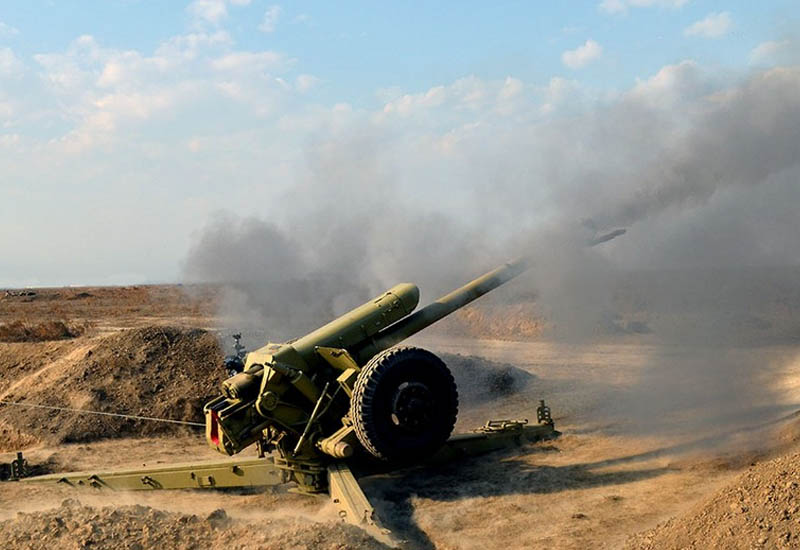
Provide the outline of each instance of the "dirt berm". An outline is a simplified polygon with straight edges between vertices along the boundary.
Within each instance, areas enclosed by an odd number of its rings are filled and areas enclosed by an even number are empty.
[[[72,348],[63,349],[61,356],[50,353],[41,357],[36,369],[30,367],[30,358],[17,356],[16,361],[5,358],[2,379],[15,381],[0,389],[2,400],[7,401],[199,422],[203,422],[202,405],[216,393],[225,374],[217,341],[214,335],[202,330],[171,327],[148,327],[125,331],[108,336],[79,339]],[[65,442],[77,442],[131,435],[148,435],[188,429],[171,424],[0,405],[0,450],[12,450],[38,443],[55,444]],[[28,345],[6,344],[20,347],[20,352],[32,354],[37,351]],[[25,375],[20,376],[14,371],[25,368]],[[12,352],[6,348],[4,356]]]
[[[800,453],[796,452],[752,466],[733,483],[683,516],[674,518],[655,528],[632,537],[628,542],[625,550],[664,550],[720,548],[726,549],[779,548],[800,548]]]

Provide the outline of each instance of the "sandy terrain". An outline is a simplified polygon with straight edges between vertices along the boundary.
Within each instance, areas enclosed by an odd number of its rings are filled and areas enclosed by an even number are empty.
[[[387,525],[412,548],[702,548],[703,539],[725,548],[792,547],[800,516],[796,507],[797,423],[794,413],[800,406],[800,348],[783,342],[751,347],[679,347],[645,336],[566,344],[541,340],[510,341],[458,338],[452,325],[433,335],[420,335],[411,342],[439,353],[475,356],[448,359],[464,368],[464,360],[492,370],[509,364],[531,375],[507,394],[494,394],[462,378],[462,404],[458,429],[470,429],[490,418],[533,417],[540,397],[550,404],[562,438],[443,467],[363,480],[363,486]],[[0,300],[0,323],[21,320],[33,324],[53,318],[92,325],[78,338],[42,342],[0,343],[1,397],[98,409],[124,405],[126,412],[141,414],[160,404],[157,416],[192,419],[215,375],[206,336],[187,327],[212,327],[213,293],[188,298],[175,287],[139,287],[128,289],[59,289],[57,299],[13,297]],[[377,543],[339,523],[325,499],[294,495],[285,490],[108,494],[5,483],[0,488],[0,546],[6,548],[70,547],[129,548],[193,547],[292,548],[377,548]],[[4,452],[23,447],[32,462],[52,471],[215,458],[201,436],[186,428],[156,430],[132,421],[101,421],[54,414],[32,414],[0,405]],[[498,317],[497,309],[469,314],[478,329]],[[190,371],[179,369],[190,358],[204,382],[195,383]],[[176,375],[161,379],[155,374],[157,363]],[[127,379],[125,396],[110,391]],[[78,433],[90,433],[85,442],[75,442]],[[151,339],[157,325],[166,336]],[[71,298],[83,291],[91,297]]]

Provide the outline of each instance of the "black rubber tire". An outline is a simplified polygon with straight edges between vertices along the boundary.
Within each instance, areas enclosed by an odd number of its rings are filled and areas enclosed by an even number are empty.
[[[441,447],[452,434],[458,411],[458,396],[455,381],[447,366],[434,354],[423,349],[412,347],[396,347],[374,356],[358,375],[351,400],[351,415],[357,438],[370,455],[385,461],[406,462],[428,457]],[[396,405],[398,392],[410,385],[424,387],[428,398],[425,402],[426,420],[423,426],[417,426],[413,429],[398,424],[393,409]]]

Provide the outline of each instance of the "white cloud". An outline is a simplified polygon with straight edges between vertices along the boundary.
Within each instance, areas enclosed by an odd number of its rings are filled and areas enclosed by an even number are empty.
[[[97,147],[109,147],[118,139],[117,132],[122,125],[140,124],[168,111],[173,110],[181,103],[187,104],[200,93],[199,87],[190,83],[182,83],[175,86],[150,89],[127,93],[114,93],[101,96],[87,103],[73,107],[80,116],[78,124],[69,132],[53,142],[55,148],[67,153],[81,153]]]
[[[518,96],[522,92],[524,85],[520,79],[509,76],[506,79],[498,95],[499,99],[505,101],[510,100]]]
[[[400,119],[443,128],[454,125],[464,132],[476,125],[498,123],[505,117],[520,121],[531,117],[535,118],[552,113],[569,101],[577,105],[581,104],[580,91],[577,83],[560,78],[553,78],[546,86],[540,87],[528,85],[519,79],[510,76],[503,80],[489,81],[471,76],[456,80],[446,85],[439,85],[419,93],[405,93],[397,87],[379,90],[377,97],[385,102],[382,111],[373,115],[372,119],[377,123],[392,123]]]
[[[442,104],[447,95],[446,89],[442,86],[436,86],[423,93],[413,94],[406,94],[385,104],[383,110],[384,114],[397,114],[403,116],[407,116],[412,114],[421,109],[438,106]]]
[[[14,27],[7,24],[1,21],[0,22],[0,37],[7,37],[14,36],[19,34],[19,30]]]
[[[520,99],[522,97],[525,87],[523,82],[516,78],[508,76],[497,93],[496,106],[496,111],[502,115],[508,115],[513,113],[517,107]]]
[[[539,108],[541,114],[546,115],[555,112],[566,102],[571,99],[575,99],[579,95],[580,89],[579,84],[575,81],[565,79],[561,77],[552,77],[545,87],[541,88],[542,103]]]
[[[188,12],[197,18],[214,24],[218,23],[227,16],[227,8],[224,0],[194,0],[187,8]]]
[[[170,64],[175,65],[177,61],[158,56],[144,57],[137,51],[120,51],[106,50],[101,55],[97,63],[103,63],[101,74],[96,81],[96,85],[102,88],[112,88],[123,89],[142,85],[143,81],[149,78],[157,78],[169,68]]]
[[[376,120],[385,120],[389,117],[411,118],[419,116],[421,121],[433,122],[429,113],[436,108],[441,121],[463,117],[463,113],[482,113],[487,109],[502,109],[514,96],[514,88],[518,86],[518,81],[512,78],[497,82],[487,82],[472,75],[455,81],[447,85],[439,85],[419,93],[403,93],[398,90],[383,90],[382,95],[391,99],[385,103],[381,113],[376,115]]]
[[[581,46],[573,50],[568,50],[562,53],[561,60],[568,67],[574,69],[580,68],[601,57],[603,49],[596,41],[589,39]]]
[[[701,20],[699,20],[689,26],[684,30],[684,34],[688,36],[698,36],[708,38],[718,38],[726,34],[733,27],[733,22],[729,12],[721,12],[719,13],[711,13]]]
[[[0,97],[0,120],[8,119],[12,117],[15,111],[13,106],[10,102],[2,100]]]
[[[45,82],[50,91],[61,96],[73,95],[80,96],[91,90],[102,65],[114,54],[110,51],[101,49],[91,35],[82,35],[71,42],[66,51],[40,54],[34,55],[34,59],[44,71],[40,73],[40,78]]]
[[[191,33],[170,38],[159,46],[156,51],[156,56],[167,59],[178,60],[190,60],[195,58],[204,50],[213,50],[221,46],[227,46],[232,44],[232,40],[229,34],[225,31],[220,30],[212,33],[200,32]]]
[[[300,93],[304,93],[310,90],[316,86],[319,82],[318,78],[312,75],[308,74],[301,74],[296,78],[295,83],[295,87]]]
[[[195,23],[209,23],[217,25],[228,16],[228,5],[241,7],[250,5],[251,0],[194,0],[187,6],[186,11],[192,15],[195,19]],[[195,25],[202,27],[202,25]]]
[[[626,94],[628,98],[635,100],[652,108],[661,110],[674,108],[678,102],[691,101],[706,93],[707,89],[701,84],[707,81],[703,76],[697,63],[691,60],[685,60],[677,64],[664,66],[654,75],[646,79],[637,79],[636,85]]]
[[[688,3],[689,0],[603,0],[599,6],[601,10],[611,14],[620,13],[626,13],[629,8],[655,7],[677,9]]]
[[[0,147],[12,147],[20,143],[20,136],[17,134],[0,134]]]
[[[125,80],[125,65],[117,61],[109,61],[105,66],[102,73],[97,82],[98,85],[102,87],[108,87],[118,85]]]
[[[282,54],[271,51],[254,52],[240,51],[225,55],[211,61],[211,65],[215,70],[222,71],[252,71],[257,72],[272,68],[279,68],[286,63],[286,58]]]
[[[210,32],[198,30],[163,41],[150,56],[135,50],[118,50],[104,47],[89,35],[77,38],[64,51],[39,54],[34,57],[40,68],[41,87],[33,92],[46,106],[35,114],[30,103],[15,101],[14,124],[18,126],[36,119],[51,146],[61,152],[86,154],[96,149],[111,151],[128,140],[128,135],[145,135],[158,142],[152,129],[173,117],[182,117],[196,105],[214,105],[222,112],[236,113],[247,112],[251,121],[254,116],[266,117],[277,113],[304,89],[313,86],[312,76],[298,79],[299,86],[284,84],[274,74],[286,71],[295,61],[280,53],[269,51],[237,51],[229,34],[221,29]],[[202,127],[207,124],[208,117],[191,117],[193,127]],[[0,51],[0,59],[10,57]]]
[[[164,90],[156,93],[111,94],[100,98],[95,103],[99,110],[106,113],[112,113],[116,117],[145,119],[151,117],[154,112],[166,109],[175,104],[178,94],[178,90]]]
[[[474,76],[457,79],[450,87],[454,96],[457,101],[457,108],[460,110],[469,110],[474,111],[484,108],[495,94],[490,91],[494,86],[481,79]]]
[[[14,53],[10,48],[0,48],[0,75],[7,77],[19,75],[24,69],[24,65],[22,62]]]
[[[258,27],[262,32],[269,33],[274,32],[281,14],[281,7],[278,5],[271,5],[266,11],[262,22]]]
[[[756,63],[754,64],[773,62],[777,61],[789,56],[793,50],[791,40],[782,40],[780,41],[767,41],[759,44],[751,50],[749,58],[751,63]]]

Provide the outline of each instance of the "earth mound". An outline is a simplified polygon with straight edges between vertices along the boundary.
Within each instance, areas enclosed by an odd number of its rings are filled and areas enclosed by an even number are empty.
[[[313,548],[323,550],[343,550],[361,548],[388,548],[356,527],[336,522],[317,523],[287,517],[275,518],[265,517],[256,525],[231,518],[221,508],[204,518],[193,515],[165,511],[142,505],[96,508],[81,505],[78,501],[70,499],[63,502],[60,507],[46,511],[17,514],[15,518],[0,523],[0,548],[27,548],[33,550],[48,550],[54,548],[72,549],[91,548],[97,550],[159,548],[187,549],[202,548],[272,549],[299,548]]]
[[[440,356],[453,374],[458,388],[459,402],[463,405],[479,404],[494,399],[506,397],[523,389],[534,379],[534,375],[508,363],[501,363],[474,356],[463,356],[459,354],[450,354],[444,353]]]
[[[800,453],[793,453],[752,466],[733,483],[682,517],[674,518],[655,528],[632,537],[627,544],[627,550],[724,548],[729,549],[773,548],[798,548],[800,544]]]
[[[93,339],[17,381],[5,391],[2,400],[13,402],[28,402],[39,405],[135,415],[203,423],[202,406],[216,394],[225,374],[221,366],[221,353],[215,336],[203,330],[172,327],[145,327]],[[130,435],[152,435],[188,429],[179,425],[107,416],[87,415],[44,409],[0,406],[0,450],[22,449],[36,442],[52,444],[93,440]]]

